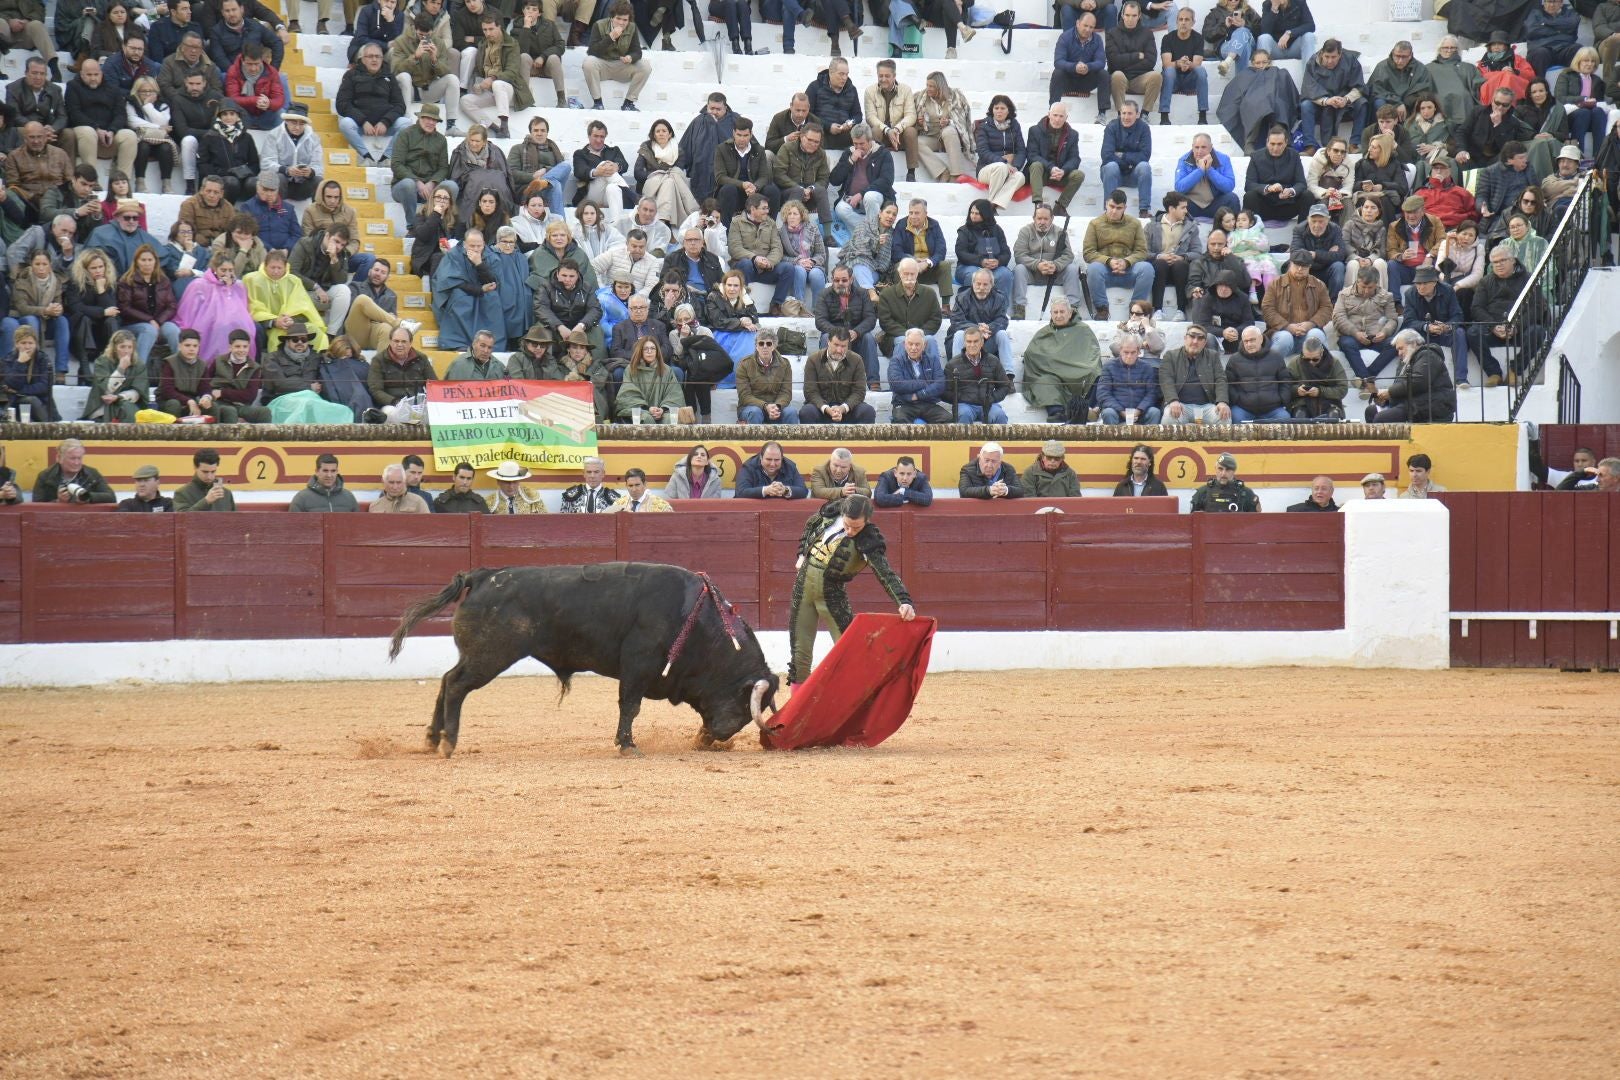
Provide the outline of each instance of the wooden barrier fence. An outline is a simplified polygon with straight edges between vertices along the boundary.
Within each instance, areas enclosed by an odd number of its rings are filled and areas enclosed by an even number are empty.
[[[1449,492],[1438,496],[1451,512],[1451,607],[1454,612],[1620,612],[1620,495],[1585,492]],[[1454,618],[1451,634],[1454,667],[1620,668],[1620,640],[1610,639],[1607,621],[1538,621],[1533,637],[1528,621],[1470,621],[1465,635],[1462,621]]]
[[[481,566],[570,564],[615,560],[668,562],[708,573],[751,624],[764,629],[786,629],[797,543],[812,505],[803,502],[754,512],[695,508],[677,514],[551,515],[539,517],[228,514],[136,515],[49,511],[0,514],[0,643],[386,636],[407,604],[444,586],[457,571]],[[1089,511],[1043,514],[963,504],[919,512],[885,511],[879,516],[892,560],[923,610],[948,630],[1318,630],[1344,627],[1343,523],[1339,515],[1175,515],[1151,500],[1053,500],[1097,505]],[[889,607],[873,575],[864,573],[851,590],[858,610]],[[444,616],[423,625],[427,633],[447,633],[450,620]],[[1158,513],[1120,513],[1123,502]]]

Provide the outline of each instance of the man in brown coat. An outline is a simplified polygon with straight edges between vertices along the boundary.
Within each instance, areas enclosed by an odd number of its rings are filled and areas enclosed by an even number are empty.
[[[48,128],[36,121],[30,121],[22,129],[23,146],[6,155],[1,173],[8,187],[14,190],[37,209],[42,195],[51,188],[67,183],[72,174],[72,164],[66,152],[58,146],[50,145]]]
[[[853,494],[872,495],[864,469],[853,461],[852,453],[845,447],[833,449],[827,461],[814,469],[809,482],[811,497],[829,501]]]
[[[864,366],[851,354],[849,330],[837,328],[828,335],[826,347],[808,357],[804,377],[805,401],[799,412],[799,423],[804,424],[871,424],[877,419],[874,408],[865,402],[866,383]]]
[[[228,230],[236,212],[232,203],[226,199],[223,185],[220,177],[210,176],[202,179],[196,194],[185,199],[179,210],[179,219],[191,226],[196,243],[205,247],[212,244],[215,238]]]
[[[1291,254],[1286,272],[1268,287],[1262,302],[1262,314],[1272,335],[1271,351],[1286,359],[1299,351],[1296,347],[1308,334],[1320,338],[1326,347],[1325,329],[1332,317],[1332,304],[1326,284],[1310,273],[1312,257],[1308,251],[1296,250]]]
[[[792,392],[792,371],[789,362],[779,354],[776,331],[771,328],[762,328],[756,334],[756,351],[739,362],[736,375],[737,401],[739,422],[745,424],[772,424],[792,422],[793,416],[789,409]]]

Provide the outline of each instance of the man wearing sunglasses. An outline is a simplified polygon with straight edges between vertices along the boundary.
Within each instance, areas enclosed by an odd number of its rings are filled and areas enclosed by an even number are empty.
[[[131,265],[136,251],[143,245],[150,245],[157,254],[163,271],[172,278],[178,267],[179,251],[140,226],[142,205],[133,199],[124,199],[118,201],[114,218],[91,231],[86,247],[102,249],[115,266],[116,276],[121,277]]]
[[[294,321],[287,329],[278,349],[262,355],[264,377],[263,403],[267,405],[276,398],[288,394],[308,390],[320,394],[322,390],[319,374],[320,355],[311,347],[312,333],[303,321]]]

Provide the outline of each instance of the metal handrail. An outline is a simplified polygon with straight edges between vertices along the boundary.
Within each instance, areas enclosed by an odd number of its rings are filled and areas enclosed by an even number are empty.
[[[1558,423],[1563,424],[1576,424],[1580,422],[1582,399],[1582,384],[1574,370],[1573,365],[1566,354],[1560,353],[1560,377],[1558,391]]]
[[[1557,245],[1564,235],[1578,207],[1594,183],[1595,173],[1589,172],[1583,175],[1562,219],[1547,240],[1547,247],[1530,276],[1526,286],[1510,310],[1506,320],[1510,323],[1517,319],[1549,263],[1553,260]]]
[[[1606,239],[1602,211],[1607,192],[1600,175],[1590,171],[1582,175],[1568,207],[1548,241],[1548,245],[1511,308],[1506,320],[1515,330],[1521,349],[1529,349],[1509,409],[1509,420],[1516,420],[1530,392],[1541,378],[1554,337]],[[1538,333],[1526,334],[1526,328],[1534,328]]]

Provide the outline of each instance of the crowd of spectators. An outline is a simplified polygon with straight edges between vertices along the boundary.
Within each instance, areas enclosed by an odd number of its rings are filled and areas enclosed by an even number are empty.
[[[858,493],[887,508],[931,506],[935,498],[933,484],[911,455],[898,456],[893,466],[872,477],[847,448],[835,448],[806,475],[779,442],[772,441],[742,462],[729,486],[722,467],[700,443],[674,461],[662,495],[650,489],[645,469],[628,468],[615,488],[600,457],[584,458],[579,481],[560,491],[560,512],[578,514],[669,512],[682,503],[729,497],[748,500],[835,500]],[[549,508],[529,469],[512,460],[485,470],[496,489],[490,498],[474,489],[478,471],[467,461],[453,465],[448,486],[435,495],[423,488],[427,465],[412,453],[382,469],[380,490],[365,505],[345,483],[336,454],[321,453],[307,485],[290,499],[288,512],[546,514]],[[101,473],[87,463],[84,443],[68,438],[59,445],[55,463],[40,471],[32,487],[32,502],[47,504],[116,504],[119,511],[159,512],[236,511],[238,503],[220,471],[219,451],[205,447],[192,454],[193,475],[167,497],[161,494],[162,477],[156,465],[141,465],[134,470],[135,495],[121,501]],[[1006,462],[1002,445],[986,441],[958,472],[955,494],[964,500],[995,500],[1079,498],[1085,494],[1062,441],[1047,439],[1022,473]],[[1238,477],[1238,461],[1232,453],[1217,456],[1215,476],[1195,491],[1189,507],[1194,512],[1260,512],[1260,497]],[[1163,497],[1170,493],[1156,471],[1155,449],[1139,443],[1127,454],[1122,477],[1110,490],[1114,497]],[[1620,457],[1599,459],[1589,448],[1575,450],[1572,471],[1557,484],[1558,490],[1620,491]],[[1446,490],[1434,478],[1430,455],[1415,452],[1406,459],[1408,486],[1397,497],[1418,500]],[[1320,475],[1312,481],[1310,498],[1286,508],[1290,512],[1337,511],[1332,478]],[[0,505],[16,506],[26,501],[0,445]],[[1365,500],[1385,499],[1387,480],[1372,472],[1360,481]]]
[[[737,382],[739,417],[759,422],[863,423],[875,418],[867,392],[889,390],[898,423],[1003,422],[1005,396],[1018,390],[1053,420],[1334,420],[1360,408],[1369,419],[1450,420],[1473,359],[1484,386],[1515,382],[1526,329],[1507,319],[1579,179],[1611,132],[1620,21],[1609,0],[1591,13],[1596,48],[1579,46],[1581,12],[1546,0],[1519,25],[1497,27],[1478,63],[1464,62],[1452,37],[1426,62],[1404,41],[1374,62],[1319,31],[1306,0],[1221,0],[1204,18],[1168,2],[1062,3],[1047,112],[1026,125],[1005,93],[976,105],[940,71],[913,88],[884,60],[871,87],[855,86],[838,41],[861,39],[858,7],[822,10],[833,52],[825,69],[767,120],[740,116],[718,90],[683,128],[655,118],[642,141],[592,119],[582,146],[560,147],[539,115],[514,139],[510,126],[548,82],[557,107],[605,108],[608,82],[629,114],[653,69],[642,47],[672,49],[680,6],[464,0],[375,0],[344,15],[349,65],[334,99],[341,132],[359,163],[389,170],[389,191],[409,221],[410,269],[429,281],[440,349],[456,352],[455,378],[500,378],[519,366],[531,377],[592,382],[599,418],[708,421],[713,387]],[[8,244],[0,338],[5,393],[37,420],[53,419],[52,388],[71,377],[91,389],[83,418],[122,422],[146,404],[185,419],[282,419],[306,392],[373,422],[420,420],[420,395],[433,370],[388,284],[390,265],[360,251],[359,223],[280,67],[296,24],[250,0],[177,0],[157,8],[110,1],[44,21],[25,1],[0,30],[34,51],[5,95],[0,234]],[[1228,78],[1215,118],[1250,156],[1243,184],[1206,132],[1180,133],[1172,191],[1154,192],[1154,125],[1168,131],[1175,96],[1193,96],[1200,126],[1211,108],[1208,63]],[[1125,288],[1151,319],[1189,322],[1183,346],[1127,330],[1105,366],[1083,316],[1110,322],[1108,289]],[[951,244],[924,200],[896,194],[917,179],[983,188]],[[812,317],[823,346],[809,354],[798,399],[763,317]],[[148,233],[140,199],[156,170],[162,189],[188,195],[167,237]],[[1068,102],[1091,97],[1104,129],[1100,160],[1084,161]],[[1018,357],[1009,330],[1032,287],[1046,288],[1045,323]],[[722,4],[733,52],[754,52],[746,4]],[[921,8],[954,41],[972,36],[959,2]],[[212,394],[238,331],[248,335],[249,363]],[[560,58],[581,48],[586,98],[570,96]],[[894,53],[917,10],[895,3],[887,16]],[[1080,183],[1095,168],[1105,189],[1101,206],[1079,207]],[[789,3],[783,44],[817,14]],[[1027,198],[1034,212],[1017,230],[998,214]],[[344,373],[366,366],[363,391]]]

